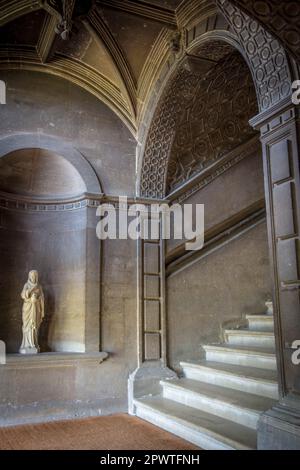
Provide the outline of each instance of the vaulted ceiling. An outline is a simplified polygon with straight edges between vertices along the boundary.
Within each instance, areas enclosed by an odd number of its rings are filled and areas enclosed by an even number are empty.
[[[9,70],[22,69],[49,73],[66,79],[84,88],[108,105],[123,121],[135,137],[145,115],[148,105],[153,98],[153,90],[164,70],[183,46],[192,28],[203,21],[213,19],[218,5],[228,0],[0,0],[0,70]],[[237,6],[261,23],[280,40],[295,58],[300,60],[300,1],[288,0],[265,0],[261,1],[249,0],[231,0],[232,4]],[[73,15],[72,30],[69,38],[65,41],[55,30],[61,21],[62,4],[68,5]]]
[[[73,4],[73,23],[70,37],[65,41],[54,31],[61,18],[53,6],[62,5],[62,0],[0,0],[0,70],[23,69],[49,73],[67,79],[91,92],[114,110],[135,136],[151,95],[152,88],[168,60],[175,54],[179,35],[187,25],[212,14],[217,10],[213,0],[97,0],[93,1],[67,0],[69,4]]]

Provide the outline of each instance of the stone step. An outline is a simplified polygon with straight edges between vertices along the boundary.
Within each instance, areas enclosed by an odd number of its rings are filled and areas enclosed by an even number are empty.
[[[269,349],[237,346],[225,344],[218,344],[214,345],[210,344],[211,345],[204,345],[203,348],[206,353],[206,360],[209,361],[218,362],[249,367],[272,370],[276,371],[276,357],[273,349]]]
[[[271,315],[261,314],[263,315],[246,315],[246,319],[247,319],[249,325],[249,329],[255,331],[270,331],[270,332],[274,331],[274,317]]]
[[[270,370],[266,370],[255,368],[207,361],[203,361],[199,364],[182,362],[180,364],[183,370],[184,377],[190,379],[211,384],[217,385],[236,390],[245,391],[245,392],[274,399],[278,399],[278,393],[277,372]]]
[[[134,401],[137,416],[150,422],[194,444],[203,449],[210,450],[250,450],[256,448],[256,432],[251,429],[224,419],[218,416],[188,407],[176,402],[159,397],[150,397]]]
[[[210,413],[250,428],[256,429],[258,420],[261,414],[266,410],[271,408],[277,401],[251,394],[201,382],[183,378],[178,380],[160,381],[163,388],[163,397],[193,408]]]
[[[266,332],[256,331],[245,329],[236,330],[225,330],[224,332],[227,343],[231,345],[246,346],[253,347],[251,346],[262,348],[269,348],[269,349],[273,348],[275,351],[275,337],[273,332]]]

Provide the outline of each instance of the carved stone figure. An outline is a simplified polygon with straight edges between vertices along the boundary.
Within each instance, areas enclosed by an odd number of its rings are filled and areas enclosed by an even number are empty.
[[[44,316],[44,297],[42,288],[38,281],[38,273],[35,269],[29,272],[28,280],[24,286],[21,295],[23,302],[22,316],[23,326],[22,325],[23,339],[19,352],[22,354],[35,354],[39,352],[38,339],[38,332]]]

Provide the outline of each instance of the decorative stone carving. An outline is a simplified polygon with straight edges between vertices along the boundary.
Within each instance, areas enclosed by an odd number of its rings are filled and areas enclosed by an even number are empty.
[[[206,74],[205,78],[200,80],[195,88],[193,97],[182,108],[168,163],[166,191],[167,194],[188,180],[196,174],[210,166],[237,147],[251,139],[255,134],[247,122],[258,112],[254,86],[247,65],[238,52],[233,53],[231,48],[231,54],[226,56]]]
[[[274,311],[273,313],[273,304],[272,300],[269,300],[265,302],[266,310],[267,308],[266,314],[269,315],[273,315]]]
[[[281,41],[295,57],[296,59],[300,60],[300,5],[298,1],[292,0],[259,0],[232,0],[232,3],[244,10],[247,13],[261,23],[273,34],[278,37]]]
[[[278,41],[259,24],[226,0],[216,0],[217,4],[229,23],[233,34],[237,39],[250,67],[257,92],[257,98],[260,111],[264,111],[279,103],[283,99],[288,98],[291,93],[291,76],[286,53]],[[188,100],[192,101],[193,88],[197,82],[197,77],[188,73],[188,71],[179,70],[166,90],[154,115],[148,135],[144,151],[140,182],[140,195],[144,197],[156,197],[161,198],[165,196],[166,191],[167,169],[168,161],[175,136],[178,116],[182,116],[182,109],[189,109]],[[205,49],[210,48],[201,46],[199,54],[202,58],[206,58]],[[222,47],[218,49],[218,54],[223,54]],[[180,132],[184,135],[184,128]],[[181,91],[185,88],[185,92]]]
[[[38,281],[38,273],[35,269],[29,272],[28,280],[24,286],[21,295],[23,302],[22,317],[23,327],[22,325],[23,338],[21,346],[19,350],[20,354],[35,354],[39,352],[38,337],[39,329],[44,317],[44,296],[42,288]]]
[[[164,197],[165,191],[166,161],[167,162],[172,142],[176,132],[176,124],[183,109],[192,98],[199,79],[198,74],[192,74],[183,68],[180,68],[167,88],[155,113],[149,131],[144,154],[144,160],[141,178],[141,195],[145,197],[156,197],[160,198]]]
[[[225,57],[233,52],[233,47],[225,42],[217,40],[214,40],[210,42],[204,42],[193,51],[193,55],[195,55],[202,59],[206,59],[213,62],[217,63]]]
[[[170,48],[173,53],[179,53],[180,51],[181,41],[181,37],[180,33],[176,32],[171,38],[170,43]]]
[[[241,45],[243,48],[252,72],[257,91],[257,96],[261,111],[268,109],[291,94],[291,77],[287,57],[284,49],[274,37],[269,33],[256,21],[248,16],[228,0],[217,0],[217,4],[231,25],[238,37]],[[257,5],[265,2],[255,2]]]
[[[246,158],[250,158],[260,153],[261,151],[261,146],[258,138],[254,138],[234,150],[206,170],[201,172],[185,184],[168,195],[168,199],[175,203],[182,204],[187,199],[197,192],[202,189],[236,165]]]
[[[225,43],[223,51],[219,48],[219,57],[223,57],[218,65],[209,71],[205,77],[196,73],[189,72],[186,68],[181,67],[166,90],[159,104],[150,128],[144,154],[144,164],[141,177],[141,187],[142,195],[146,197],[164,197],[166,193],[186,181],[192,176],[210,165],[242,143],[252,138],[254,134],[248,123],[249,119],[257,113],[255,90],[246,64],[237,52],[229,55],[228,47]]]

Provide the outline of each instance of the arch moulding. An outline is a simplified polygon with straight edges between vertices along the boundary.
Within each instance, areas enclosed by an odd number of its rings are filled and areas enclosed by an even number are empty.
[[[82,178],[86,186],[88,194],[102,195],[102,189],[98,178],[94,170],[86,158],[75,148],[69,143],[60,139],[47,135],[25,133],[27,134],[18,134],[7,136],[0,138],[0,158],[1,158],[12,152],[23,149],[41,149],[50,151],[56,153],[67,160],[78,172]]]
[[[259,24],[226,0],[217,0],[217,4],[221,12],[217,14],[215,24],[219,26],[212,30],[207,29],[197,38],[186,44],[185,50],[186,54],[192,54],[193,50],[196,45],[215,40],[221,41],[230,45],[241,53],[250,68],[256,90],[259,112],[265,112],[280,103],[291,95],[291,88],[292,78],[288,58],[286,52],[276,39]],[[186,101],[187,92],[193,80],[193,75],[183,67],[185,57],[178,60],[176,71],[172,75],[165,87],[153,116],[145,141],[141,160],[138,187],[140,197],[164,198],[166,194],[166,182],[168,163],[176,128],[176,114],[180,113],[183,105]]]

